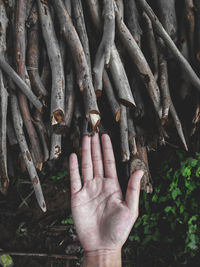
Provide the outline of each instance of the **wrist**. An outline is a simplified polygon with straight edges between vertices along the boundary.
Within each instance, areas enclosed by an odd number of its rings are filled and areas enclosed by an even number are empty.
[[[106,249],[102,249],[100,250],[90,251],[86,251],[84,252],[83,263],[83,267],[121,267],[121,249],[112,250]]]

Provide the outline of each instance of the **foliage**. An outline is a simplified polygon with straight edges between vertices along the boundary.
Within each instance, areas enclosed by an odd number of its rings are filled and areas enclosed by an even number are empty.
[[[73,225],[74,224],[73,219],[71,214],[70,217],[69,215],[67,219],[63,219],[61,222],[62,225]]]
[[[50,177],[52,181],[57,181],[61,180],[66,177],[67,173],[67,171],[62,171],[64,172],[58,172],[57,174]]]
[[[153,178],[154,182],[154,192],[151,196],[144,193],[141,194],[140,209],[140,215],[133,229],[133,233],[129,237],[129,241],[133,243],[136,247],[136,249],[144,250],[148,248],[148,251],[152,249],[156,254],[157,259],[156,266],[177,266],[177,264],[186,265],[190,259],[199,253],[200,243],[200,212],[199,208],[200,174],[200,154],[198,153],[193,157],[185,158],[184,154],[177,152],[168,159],[161,164],[158,176]],[[165,254],[167,258],[167,265],[161,263]],[[162,250],[162,254],[158,252]],[[153,251],[151,256],[153,257]]]
[[[26,223],[22,221],[22,223],[21,221],[16,231],[16,234],[18,237],[22,237],[27,235],[27,230]]]

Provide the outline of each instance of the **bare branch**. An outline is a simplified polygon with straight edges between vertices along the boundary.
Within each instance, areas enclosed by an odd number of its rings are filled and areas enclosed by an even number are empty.
[[[0,67],[13,81],[19,88],[30,101],[39,111],[43,111],[42,110],[43,105],[42,104],[30,89],[27,85],[13,69],[5,60],[0,54]]]
[[[18,104],[17,98],[16,96],[12,94],[11,97],[11,106],[12,110],[13,122],[17,139],[20,147],[23,158],[31,180],[35,192],[36,198],[40,207],[43,211],[44,212],[46,212],[46,206],[43,194],[38,176],[34,165],[32,159],[30,152],[27,145],[23,130],[23,123]]]
[[[7,190],[9,184],[9,180],[7,170],[7,155],[6,136],[7,115],[8,97],[8,93],[4,85],[3,76],[1,69],[0,71],[0,192],[4,194],[8,191]],[[4,54],[6,50],[6,31],[8,24],[8,20],[4,4],[2,0],[0,0],[0,28],[1,32],[0,37],[0,54],[4,55]]]
[[[126,162],[129,161],[130,157],[129,143],[128,132],[127,112],[127,108],[121,104],[120,106],[121,110],[121,114],[119,122],[120,126],[120,131],[121,149],[121,154],[122,162]]]
[[[91,123],[94,129],[96,129],[100,121],[100,117],[93,86],[88,65],[86,59],[84,51],[77,33],[73,25],[70,17],[61,0],[56,1],[52,1],[58,17],[60,23],[61,31],[67,42],[70,48],[74,62],[76,70],[78,84],[80,89],[83,93],[83,96],[86,116]]]
[[[117,20],[118,31],[122,41],[124,45],[128,51],[130,56],[133,61],[144,84],[152,100],[155,109],[159,117],[161,118],[160,92],[158,86],[151,71],[149,66],[142,52],[137,44],[126,26],[120,17],[120,14],[117,12],[116,16]]]
[[[106,71],[104,69],[103,76],[103,80],[105,93],[107,97],[109,105],[110,105],[111,110],[116,122],[118,122],[120,118],[121,111],[120,106],[115,96],[112,86],[111,82],[108,75]]]
[[[158,35],[162,38],[166,45],[173,55],[175,59],[179,62],[182,68],[186,74],[190,79],[190,81],[193,85],[195,87],[200,91],[200,80],[199,78],[194,71],[191,66],[186,59],[185,59],[176,46],[161,24],[151,8],[145,0],[140,0],[138,1],[143,9],[147,14],[151,20],[155,30]]]
[[[112,50],[112,47],[114,43],[115,33],[115,21],[114,4],[114,0],[104,0],[103,18],[104,18],[103,34],[102,39],[97,51],[95,58],[93,71],[94,73],[94,86],[97,97],[101,95],[102,87],[102,80],[104,65],[108,65],[109,64]]]
[[[141,41],[142,30],[140,26],[139,19],[140,21],[138,10],[136,5],[135,0],[130,0],[132,1],[124,1],[125,13],[125,21],[128,28],[139,47],[140,47]]]
[[[59,47],[57,38],[55,32],[48,4],[47,2],[41,0],[37,0],[39,12],[43,35],[46,45],[48,55],[51,67],[52,77],[51,100],[51,124],[54,125],[63,121],[64,119],[64,107],[65,87],[65,83],[63,66]]]
[[[39,96],[46,96],[47,92],[43,84],[39,75],[38,69],[39,51],[39,44],[38,39],[39,35],[38,18],[38,13],[36,3],[32,9],[28,24],[29,24],[28,33],[27,55],[27,68],[31,83],[32,87],[35,91],[35,93]]]

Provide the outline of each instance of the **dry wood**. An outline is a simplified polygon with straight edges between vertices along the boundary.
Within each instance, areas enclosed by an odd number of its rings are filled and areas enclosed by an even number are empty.
[[[39,31],[38,16],[38,12],[36,4],[35,4],[31,11],[31,14],[29,18],[28,24],[29,28],[28,29],[28,34],[27,55],[27,68],[33,90],[34,90],[37,96],[46,96],[47,92],[43,84],[39,75],[38,69],[39,65],[38,61],[39,59]]]
[[[160,72],[159,77],[161,94],[162,104],[162,119],[164,124],[167,121],[168,117],[169,110],[171,102],[171,99],[169,93],[168,75],[167,64],[167,62],[162,53],[160,53],[159,58],[159,68]]]
[[[30,89],[27,85],[13,69],[0,54],[0,67],[13,81],[19,88],[34,106],[40,111],[42,111],[43,104],[42,106],[42,104],[35,95]]]
[[[180,138],[182,142],[183,143],[186,150],[187,152],[188,150],[188,149],[187,145],[183,131],[183,129],[179,118],[176,111],[174,106],[171,100],[170,111],[171,115],[174,121],[174,123]]]
[[[36,253],[20,252],[6,252],[4,253],[12,256],[30,257],[38,257],[55,258],[59,259],[74,260],[78,260],[78,258],[76,256],[70,255],[53,254],[43,253]]]
[[[97,0],[86,0],[92,19],[93,23],[94,24],[96,29],[101,30],[101,13],[99,5],[99,1]]]
[[[121,114],[119,122],[120,127],[120,131],[121,149],[121,156],[122,162],[126,162],[130,160],[130,156],[129,141],[128,130],[127,113],[127,108],[123,105],[121,104],[120,106],[121,110]]]
[[[69,132],[73,115],[75,98],[75,82],[74,71],[71,60],[69,58],[68,61],[66,63],[65,80],[66,78],[65,98],[65,117],[63,122],[56,125],[55,124],[54,131],[55,133],[60,134],[65,134]]]
[[[195,20],[195,56],[197,57],[195,57],[198,63],[200,60],[200,1],[198,0],[194,0],[194,4]]]
[[[51,124],[54,125],[63,121],[64,117],[65,82],[63,66],[59,47],[57,38],[56,36],[52,19],[48,4],[47,2],[41,0],[37,0],[40,18],[42,29],[43,35],[46,45],[46,47],[51,67],[52,78],[51,99]]]
[[[114,4],[114,0],[104,0],[103,15],[104,24],[103,27],[103,34],[102,39],[97,51],[95,58],[93,70],[94,74],[94,86],[97,97],[101,96],[102,86],[102,80],[104,65],[108,66],[109,65],[112,49],[113,43],[114,45],[115,33],[115,21]]]
[[[162,24],[166,31],[172,39],[172,40],[176,41],[177,39],[177,21],[175,7],[175,0],[156,0],[156,2],[158,9],[158,16]]]
[[[147,193],[151,193],[153,192],[153,188],[151,182],[151,178],[149,170],[148,162],[147,151],[146,147],[142,143],[138,141],[137,144],[137,154],[130,159],[130,174],[138,170],[142,170],[144,173],[144,174],[141,181],[141,190],[143,190]]]
[[[148,44],[148,48],[147,46],[148,52],[149,64],[156,80],[157,80],[158,76],[158,55],[157,51],[156,40],[155,38],[153,29],[151,20],[149,18],[145,12],[143,12],[143,16],[144,26],[144,35],[146,35],[146,41]]]
[[[111,109],[111,110],[116,122],[118,122],[120,118],[121,111],[120,106],[115,96],[111,82],[108,75],[106,71],[104,69],[103,74],[103,81],[105,93],[108,100],[109,105]]]
[[[25,164],[31,180],[35,192],[36,198],[40,207],[43,211],[44,212],[46,212],[46,206],[43,194],[38,176],[29,150],[28,147],[24,134],[23,129],[23,123],[18,104],[17,98],[13,93],[11,96],[11,103],[13,122],[14,126],[16,135]]]
[[[136,131],[133,119],[133,117],[130,110],[128,108],[127,110],[127,114],[128,130],[128,134],[129,144],[131,155],[133,155],[133,156],[137,154],[136,137]]]
[[[194,61],[194,40],[195,24],[194,7],[194,5],[193,0],[184,0],[185,6],[185,17],[187,32],[188,42],[189,46],[190,56],[193,63]]]
[[[88,65],[87,62],[84,51],[77,33],[73,25],[70,17],[62,1],[58,0],[59,1],[53,1],[53,5],[58,16],[59,21],[60,25],[61,31],[66,40],[71,51],[75,66],[76,70],[78,84],[80,89],[83,93],[83,97],[85,109],[86,116],[89,120],[95,130],[100,122],[100,117],[93,86]]]
[[[141,41],[142,30],[140,26],[140,21],[138,10],[136,5],[135,0],[130,0],[132,1],[127,0],[129,1],[124,1],[125,13],[125,21],[128,28],[139,47],[140,47]]]
[[[69,14],[70,16],[72,12],[72,5],[71,0],[64,0],[64,3],[65,7],[67,10]]]
[[[7,172],[7,156],[6,137],[6,128],[7,112],[8,94],[3,82],[3,76],[1,70],[0,71],[0,192],[4,194],[8,191],[7,190],[9,184],[9,180]],[[0,20],[1,22],[1,18]]]
[[[135,101],[137,104],[136,108],[134,112],[134,116],[138,118],[141,118],[145,116],[145,108],[144,101],[142,96],[142,92],[143,86],[141,81],[134,75],[131,78],[131,83],[130,81],[131,87]]]
[[[75,21],[75,26],[81,42],[86,58],[89,69],[91,75],[91,61],[90,54],[89,43],[86,29],[84,16],[83,11],[82,3],[81,0],[75,0],[77,1],[72,1],[73,15],[74,15],[73,17]],[[68,14],[69,12],[67,8]]]
[[[62,136],[60,134],[52,133],[51,136],[51,145],[50,156],[50,160],[54,160],[58,159],[62,151],[61,144],[62,140]]]
[[[188,39],[186,33],[185,21],[184,16],[182,16],[181,23],[181,28],[179,44],[180,51],[185,58],[189,61],[190,61],[189,48]],[[184,99],[191,94],[191,88],[190,81],[187,75],[185,75],[185,72],[181,70],[180,79],[180,95],[182,99]]]
[[[70,135],[70,139],[72,142],[72,143],[74,150],[79,157],[80,155],[81,145],[81,136],[80,121],[83,121],[83,126],[82,130],[83,130],[82,134],[89,134],[89,125],[85,120],[85,118],[82,118],[80,107],[78,102],[76,100],[75,106],[73,119],[72,123],[72,127]]]
[[[11,119],[7,118],[7,124],[6,128],[7,132],[7,137],[10,145],[13,146],[18,144],[18,143],[15,132],[13,126],[13,125],[10,120]]]
[[[48,138],[48,134],[40,113],[36,110],[35,112],[34,119],[34,123],[36,128],[37,128],[40,139],[42,144],[43,152],[43,162],[46,162],[49,158],[49,150],[48,145],[49,143]]]
[[[194,71],[191,66],[188,62],[183,56],[178,49],[170,37],[167,33],[162,25],[151,8],[145,0],[140,0],[138,1],[143,9],[147,14],[152,21],[152,23],[156,32],[163,40],[170,51],[174,57],[180,64],[185,73],[188,77],[195,88],[196,87],[200,92],[200,80],[196,73]]]
[[[161,118],[160,92],[158,86],[156,82],[149,66],[142,52],[137,44],[120,16],[118,10],[116,15],[117,21],[118,31],[121,39],[136,67],[140,76],[140,77],[144,83],[145,87],[146,87],[151,98],[155,109],[159,117]]]
[[[25,35],[25,14],[26,6],[27,2],[24,0],[19,0],[17,4],[16,15],[16,55],[17,71],[20,77],[25,81],[25,61],[26,51],[25,44],[26,46]],[[32,122],[32,120],[26,96],[21,92],[19,91],[18,93],[19,103],[22,114],[23,119],[25,124],[30,141],[34,154],[36,161],[36,167],[40,170],[42,169],[43,159],[38,138],[37,133]]]
[[[119,99],[122,104],[128,107],[135,108],[136,105],[133,96],[128,79],[123,65],[119,54],[115,45],[114,44],[112,51],[110,65],[110,70],[117,94]]]
[[[112,53],[111,54],[110,65],[109,67],[118,97],[121,103],[129,107],[135,108],[134,107],[136,106],[135,103],[131,90],[129,82],[123,65],[119,54],[115,45],[113,45]],[[101,21],[100,17],[99,6],[98,2],[94,0],[87,0],[87,4],[88,4],[93,22],[99,31],[101,31],[102,27]]]
[[[115,0],[120,13],[120,15],[124,21],[124,2],[126,1],[122,0]]]
[[[6,138],[7,112],[8,98],[8,94],[7,90],[4,85],[3,76],[1,69],[0,70],[0,192],[4,194],[8,191],[7,190],[9,184],[9,180],[7,170],[7,153]],[[4,4],[2,0],[0,0],[0,32],[1,30],[0,39],[0,53],[3,57],[6,50],[6,31],[8,24],[8,20]]]
[[[42,85],[43,83],[44,87],[48,89],[48,94],[50,94],[51,93],[49,88],[50,87],[51,73],[51,69],[47,53],[45,48],[43,47],[41,55],[42,59],[43,67],[42,65],[41,77]]]

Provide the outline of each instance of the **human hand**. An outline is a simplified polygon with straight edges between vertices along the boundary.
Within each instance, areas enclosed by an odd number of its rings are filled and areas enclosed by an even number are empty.
[[[114,156],[111,141],[108,135],[104,134],[102,137],[103,159],[102,156],[99,135],[95,134],[92,138],[87,136],[84,137],[82,143],[82,170],[83,184],[82,186],[79,170],[78,163],[76,154],[71,154],[70,159],[71,200],[72,214],[74,221],[76,230],[83,248],[87,255],[99,255],[99,252],[119,252],[126,240],[138,216],[138,211],[140,188],[140,181],[143,174],[143,171],[138,171],[131,175],[128,185],[125,200],[123,198],[117,175]]]

